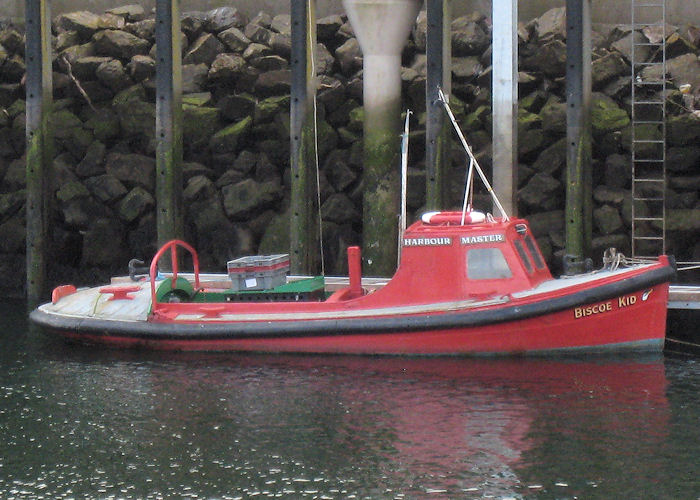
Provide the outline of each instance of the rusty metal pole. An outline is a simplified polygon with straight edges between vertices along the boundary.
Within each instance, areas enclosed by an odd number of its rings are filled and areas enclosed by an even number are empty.
[[[427,60],[426,101],[427,118],[426,125],[426,208],[431,211],[450,208],[449,189],[446,182],[450,165],[451,130],[449,122],[445,118],[445,112],[438,98],[438,88],[442,89],[445,95],[449,97],[451,89],[451,0],[426,0],[427,28],[426,52]]]
[[[51,34],[50,5],[49,0],[26,0],[25,7],[26,29],[26,165],[27,196],[26,205],[26,239],[27,291],[28,307],[33,308],[41,301],[46,291],[46,276],[50,236],[50,220],[53,194],[51,187],[52,138],[48,123],[52,105]]]
[[[492,96],[493,106],[492,144],[493,154],[493,187],[507,213],[517,217],[517,184],[518,148],[517,125],[518,93],[518,77],[517,0],[493,0]]]
[[[591,0],[566,0],[567,29],[567,62],[566,83],[567,105],[567,162],[565,226],[566,244],[566,252],[564,270],[566,274],[574,274],[585,271],[586,259],[590,257],[592,234],[591,109]]]
[[[316,76],[314,72],[314,53],[316,45],[316,31],[315,0],[291,0],[292,45],[291,64],[292,75],[290,113],[290,151],[291,179],[290,270],[292,274],[317,274],[320,266],[319,237],[317,184],[315,112],[314,106],[316,89]]]
[[[172,239],[183,237],[183,205],[182,164],[183,160],[182,145],[182,80],[179,0],[156,0],[156,7],[156,100],[156,216],[158,247]]]

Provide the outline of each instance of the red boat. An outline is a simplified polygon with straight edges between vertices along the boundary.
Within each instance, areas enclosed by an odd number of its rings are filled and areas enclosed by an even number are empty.
[[[652,262],[638,262],[625,266],[620,254],[599,271],[554,280],[525,220],[508,218],[460,131],[445,100],[440,97],[470,160],[462,212],[429,213],[401,233],[399,268],[390,280],[362,279],[359,248],[348,249],[348,279],[287,277],[288,256],[246,257],[228,263],[229,275],[200,275],[197,252],[185,242],[174,240],[163,246],[153,258],[147,282],[126,282],[118,278],[109,286],[78,290],[69,284],[55,289],[52,302],[41,306],[30,315],[32,321],[73,341],[114,346],[175,350],[214,350],[327,353],[453,355],[458,354],[531,354],[609,350],[661,351],[664,343],[669,283],[676,269],[665,255]],[[497,218],[472,210],[472,183],[477,172],[503,217]],[[190,251],[195,273],[186,277],[178,272],[177,246]],[[170,250],[172,274],[163,278],[158,272],[158,260]],[[407,161],[407,141],[402,148],[403,172]]]
[[[284,273],[284,256],[278,264],[230,268],[230,275],[200,275],[197,254],[187,243],[175,240],[165,245],[153,258],[148,280],[124,283],[130,278],[115,278],[110,286],[77,290],[70,285],[56,288],[52,302],[41,306],[30,315],[33,322],[74,341],[112,346],[175,350],[206,350],[373,354],[533,354],[582,351],[661,350],[664,342],[669,282],[674,274],[674,266],[665,255],[654,262],[616,267],[560,279],[553,279],[525,220],[487,217],[470,212],[465,223],[461,211],[428,215],[408,228],[403,235],[400,265],[390,280],[363,280],[360,276],[360,256],[358,247],[348,249],[349,279],[282,277],[282,284],[265,289],[235,289],[235,281],[251,284]],[[177,270],[176,247],[186,248],[192,255],[194,274],[184,275]],[[165,277],[158,276],[158,260],[171,250],[173,272]]]

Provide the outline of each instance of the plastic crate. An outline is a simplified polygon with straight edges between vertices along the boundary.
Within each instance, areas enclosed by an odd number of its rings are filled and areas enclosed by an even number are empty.
[[[286,283],[286,276],[289,270],[289,254],[276,254],[278,255],[260,256],[248,256],[239,258],[228,262],[227,267],[228,273],[232,283],[232,289],[235,291],[266,290],[280,286]]]

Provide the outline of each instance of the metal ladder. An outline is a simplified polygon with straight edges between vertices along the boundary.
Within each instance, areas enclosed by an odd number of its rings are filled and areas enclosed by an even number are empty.
[[[653,258],[666,252],[665,192],[666,188],[666,109],[665,105],[666,85],[666,42],[665,21],[666,15],[665,0],[631,0],[632,37],[631,54],[632,83],[631,88],[631,165],[632,223],[631,246],[633,258]],[[645,37],[635,38],[634,32],[645,28],[651,31],[651,38]]]

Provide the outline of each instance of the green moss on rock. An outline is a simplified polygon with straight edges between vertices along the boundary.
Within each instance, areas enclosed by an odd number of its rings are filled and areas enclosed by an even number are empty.
[[[209,144],[213,154],[235,152],[241,139],[248,134],[252,127],[253,119],[249,116],[238,122],[224,128],[212,136]]]
[[[600,135],[623,129],[630,123],[630,119],[626,111],[621,108],[610,98],[599,93],[598,95],[593,97],[591,108],[591,123],[594,134]]]

